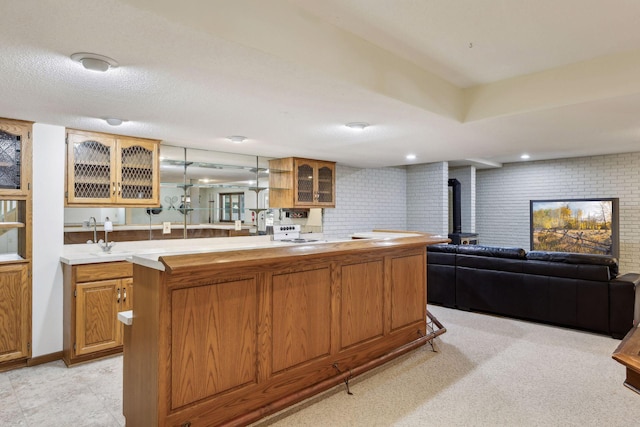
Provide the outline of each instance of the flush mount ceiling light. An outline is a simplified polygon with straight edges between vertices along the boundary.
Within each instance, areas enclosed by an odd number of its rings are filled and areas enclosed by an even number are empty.
[[[71,59],[82,64],[85,69],[94,71],[105,72],[111,68],[117,68],[119,64],[111,58],[101,55],[91,53],[82,52],[78,53],[71,54]]]
[[[117,118],[106,118],[104,119],[109,125],[114,126],[118,126],[122,124],[125,120],[124,120]]]
[[[346,126],[352,129],[359,130],[364,130],[367,126],[368,128],[369,124],[365,122],[350,122],[352,123],[347,123]]]
[[[247,138],[243,136],[235,135],[237,136],[231,136],[227,137],[231,142],[236,143],[240,143],[244,142]]]
[[[522,160],[526,160],[530,159],[530,155],[525,153],[520,156],[520,157]]]
[[[414,160],[416,159],[416,155],[414,154],[408,154],[407,156],[406,154],[406,159],[409,160]]]

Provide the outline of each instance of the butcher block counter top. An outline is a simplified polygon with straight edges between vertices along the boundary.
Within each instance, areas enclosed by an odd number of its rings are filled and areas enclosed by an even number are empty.
[[[402,234],[395,236],[355,240],[296,244],[272,242],[268,246],[175,254],[133,255],[133,278],[136,288],[133,310],[126,319],[130,325],[125,327],[124,346],[123,408],[127,426],[188,426],[244,425],[340,383],[426,343],[428,334],[426,323],[426,246],[448,240],[418,233]]]

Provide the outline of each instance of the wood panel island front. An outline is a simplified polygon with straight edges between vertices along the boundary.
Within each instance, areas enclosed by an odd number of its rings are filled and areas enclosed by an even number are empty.
[[[426,245],[448,241],[444,238],[413,233],[380,239],[365,239],[337,242],[297,244],[264,248],[154,257],[134,256],[133,278],[136,291],[131,325],[125,327],[124,348],[123,407],[127,426],[189,426],[244,425],[324,390],[426,343]]]

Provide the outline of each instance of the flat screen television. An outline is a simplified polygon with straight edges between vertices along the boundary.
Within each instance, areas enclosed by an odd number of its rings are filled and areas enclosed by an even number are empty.
[[[608,255],[619,257],[619,227],[618,198],[604,198],[600,199],[574,199],[530,200],[530,234],[531,250]]]

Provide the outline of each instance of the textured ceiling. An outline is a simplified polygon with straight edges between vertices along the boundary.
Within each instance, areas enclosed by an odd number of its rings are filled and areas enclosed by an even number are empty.
[[[521,153],[528,152],[533,160],[638,150],[640,99],[640,2],[633,0],[541,0],[534,2],[500,0],[272,0],[184,1],[154,0],[27,0],[2,2],[3,24],[0,28],[0,116],[83,129],[161,139],[173,145],[276,157],[294,155],[337,161],[347,165],[373,167],[446,161],[491,165],[518,160]],[[93,52],[115,58],[121,66],[106,73],[88,72],[68,57],[74,52]],[[362,132],[354,132],[343,124],[361,120],[372,124]],[[104,117],[119,117],[128,121],[114,128],[103,122]],[[233,145],[225,136],[246,135],[247,142]],[[417,160],[404,159],[411,152]]]

